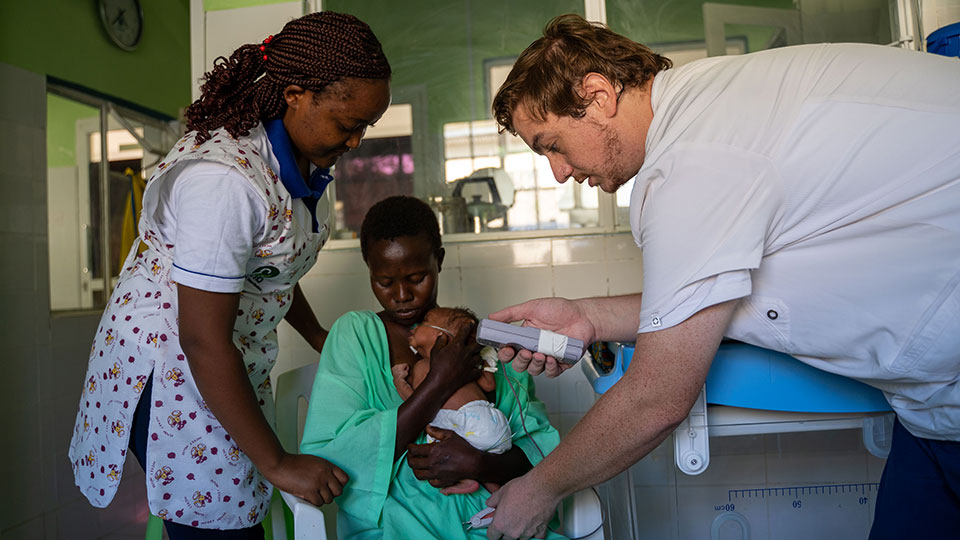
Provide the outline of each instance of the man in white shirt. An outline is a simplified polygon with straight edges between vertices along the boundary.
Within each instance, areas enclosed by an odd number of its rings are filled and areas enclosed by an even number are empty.
[[[628,371],[542,463],[492,496],[488,504],[498,507],[489,538],[525,537],[543,532],[549,513],[563,496],[611,477],[652,451],[686,417],[704,381],[721,338],[728,337],[787,353],[815,367],[864,381],[883,390],[897,416],[893,446],[881,483],[871,538],[954,538],[960,522],[960,270],[960,62],[918,52],[867,45],[810,45],[700,61],[677,69],[644,46],[570,14],[550,21],[543,36],[522,53],[493,103],[497,122],[547,158],[559,183],[571,177],[611,193],[636,175],[629,222],[644,256],[643,294],[612,298],[535,300],[491,315],[493,319],[524,322],[585,340],[636,340],[636,352]],[[565,368],[543,354],[500,352],[519,369],[556,376]]]

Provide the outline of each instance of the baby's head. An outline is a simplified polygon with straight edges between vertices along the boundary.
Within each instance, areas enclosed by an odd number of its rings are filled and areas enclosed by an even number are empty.
[[[436,307],[427,312],[422,323],[416,327],[410,336],[409,341],[410,346],[417,351],[422,358],[429,359],[431,351],[440,334],[446,334],[451,338],[457,334],[465,325],[471,324],[476,325],[478,321],[477,317],[470,309],[460,308]]]

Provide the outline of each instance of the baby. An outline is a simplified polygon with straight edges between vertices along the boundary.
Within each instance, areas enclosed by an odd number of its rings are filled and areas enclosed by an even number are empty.
[[[453,431],[479,450],[498,454],[505,452],[512,447],[512,434],[507,417],[489,401],[485,393],[495,391],[496,352],[491,350],[482,355],[485,363],[484,371],[478,379],[461,387],[445,402],[430,425]],[[413,366],[411,375],[408,364],[400,364],[392,367],[394,382],[401,398],[407,399],[425,378],[430,368],[430,352],[441,332],[453,337],[463,325],[477,322],[477,317],[467,309],[438,307],[429,311],[420,325],[416,327],[409,339],[409,345],[422,357]],[[479,483],[471,479],[465,479],[440,491],[445,494],[471,493],[479,489]],[[484,483],[484,487],[492,493],[501,487],[494,483]]]

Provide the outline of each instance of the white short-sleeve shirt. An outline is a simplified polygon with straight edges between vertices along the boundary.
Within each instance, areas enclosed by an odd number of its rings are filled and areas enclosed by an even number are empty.
[[[161,238],[168,239],[176,246],[171,277],[175,282],[194,288],[211,292],[234,293],[242,291],[248,262],[253,255],[253,247],[266,239],[267,207],[258,192],[238,170],[225,164],[197,160],[176,165],[168,174],[175,180],[162,183],[157,197],[158,231]],[[251,140],[261,154],[268,157],[271,168],[279,172],[279,164],[273,153],[264,129],[251,130]],[[303,200],[293,199],[293,215],[305,230],[310,230],[312,217]]]
[[[880,46],[846,44],[790,47],[740,56],[707,59],[657,74],[652,85],[653,121],[647,135],[645,164],[638,173],[631,201],[631,227],[645,259],[640,333],[678,325],[702,308],[742,297],[727,336],[787,353],[818,368],[856,378],[883,389],[906,427],[919,437],[960,440],[960,135],[960,64],[949,58]]]

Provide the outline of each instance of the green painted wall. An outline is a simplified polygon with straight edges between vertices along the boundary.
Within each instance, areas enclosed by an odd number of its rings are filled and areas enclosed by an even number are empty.
[[[204,11],[214,11],[256,6],[283,3],[288,3],[292,0],[203,0],[202,4]]]
[[[180,109],[190,104],[190,65],[189,0],[141,0],[144,17],[143,36],[137,49],[129,53],[114,45],[101,27],[97,0],[1,0],[0,5],[0,61],[32,71],[57,77],[137,104],[176,117]]]

